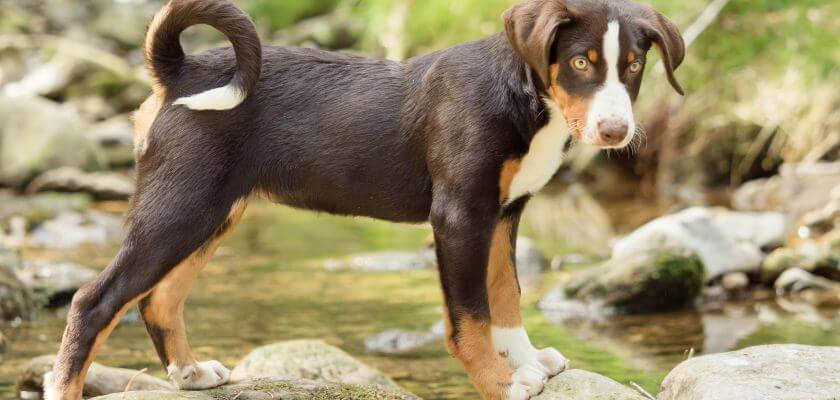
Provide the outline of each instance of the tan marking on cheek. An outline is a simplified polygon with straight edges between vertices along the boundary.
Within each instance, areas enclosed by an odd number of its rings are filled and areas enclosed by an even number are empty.
[[[521,159],[509,159],[503,163],[499,181],[500,195],[500,203],[505,203],[508,199],[511,184],[516,175],[519,171],[521,167]]]
[[[138,110],[133,114],[134,136],[133,145],[134,143],[134,153],[135,161],[138,162],[145,153],[148,147],[148,137],[149,131],[160,110],[162,102],[162,97],[155,93],[144,101]]]
[[[588,58],[590,62],[595,63],[598,61],[598,52],[594,50],[589,50],[587,53]]]
[[[552,98],[562,111],[573,136],[577,139],[581,138],[586,129],[586,122],[591,100],[587,98],[583,98],[569,95],[566,91],[557,84],[560,66],[557,64],[553,64],[550,70],[552,83],[548,89]]]
[[[447,322],[447,346],[451,354],[461,362],[476,387],[485,399],[503,399],[506,394],[508,388],[512,383],[512,375],[514,371],[509,367],[504,359],[495,351],[492,341],[491,330],[488,323],[467,317],[459,318],[459,333],[457,342],[451,339],[451,329],[448,316],[444,316]]]
[[[522,326],[522,322],[520,310],[520,291],[515,270],[513,258],[513,249],[511,241],[512,225],[509,220],[503,220],[496,227],[492,241],[488,270],[487,283],[492,325],[497,327],[510,328]]]
[[[628,63],[632,63],[635,61],[636,57],[635,53],[631,52],[629,52],[627,57]]]

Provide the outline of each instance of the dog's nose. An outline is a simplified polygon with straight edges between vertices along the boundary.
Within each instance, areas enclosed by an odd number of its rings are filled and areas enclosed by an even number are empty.
[[[615,118],[608,119],[604,119],[598,123],[598,131],[601,141],[606,145],[616,145],[624,141],[628,133],[628,124],[623,120]]]

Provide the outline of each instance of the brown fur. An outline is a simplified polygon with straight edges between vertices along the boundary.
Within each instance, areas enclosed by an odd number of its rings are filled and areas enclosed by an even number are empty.
[[[493,346],[490,325],[485,321],[476,320],[469,317],[461,317],[457,339],[453,339],[451,335],[447,334],[447,346],[451,354],[460,361],[484,399],[491,400],[502,400],[512,382],[513,369],[509,367],[504,359],[495,351]],[[448,316],[444,316],[447,323],[447,331],[451,332],[452,328]]]
[[[591,99],[574,96],[569,95],[563,88],[556,84],[560,66],[554,63],[551,68],[552,84],[549,88],[549,94],[563,112],[566,120],[569,124],[570,131],[575,138],[580,139],[586,129],[586,116],[588,115]]]
[[[516,274],[513,255],[514,250],[511,242],[512,232],[511,221],[503,220],[497,226],[492,241],[488,272],[488,281],[487,281],[489,300],[491,311],[491,322],[493,326],[508,328],[523,326],[520,311],[520,290]]]
[[[499,182],[500,194],[500,203],[504,204],[508,200],[510,187],[513,180],[521,167],[521,159],[517,158],[513,158],[504,162],[500,176]]]

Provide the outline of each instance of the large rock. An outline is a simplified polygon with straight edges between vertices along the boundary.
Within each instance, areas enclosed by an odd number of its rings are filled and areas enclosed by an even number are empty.
[[[64,212],[77,212],[85,209],[91,204],[91,197],[85,194],[43,193],[31,196],[16,196],[8,192],[4,192],[0,191],[0,225],[4,225],[4,223],[14,217],[23,217],[30,225],[39,224]]]
[[[338,348],[317,340],[295,340],[261,347],[254,350],[240,362],[232,372],[232,380],[242,380],[250,378],[277,377],[293,377],[327,382],[366,385],[377,385],[396,388],[396,384],[384,374],[362,363]]]
[[[699,256],[705,268],[706,280],[711,280],[729,272],[757,272],[763,259],[762,247],[775,245],[783,243],[788,227],[785,217],[778,213],[737,213],[719,209],[698,208],[686,209],[678,213],[661,217],[645,225],[616,243],[613,250],[613,259],[620,259],[641,252],[660,252],[672,249],[681,249],[691,251]]]
[[[228,385],[215,389],[201,392],[193,391],[174,392],[162,391],[132,392],[99,397],[91,400],[247,400],[421,400],[417,396],[394,389],[373,385],[368,386],[323,382],[294,378],[259,378]]]
[[[573,369],[564,372],[548,381],[545,386],[544,392],[531,400],[580,400],[584,399],[591,400],[645,400],[646,398],[636,391],[602,375],[586,371]]]
[[[122,393],[126,391],[149,390],[162,390],[171,391],[172,387],[169,383],[163,380],[135,370],[119,368],[107,367],[96,363],[92,363],[85,381],[83,392],[85,397],[100,396],[115,393]],[[32,359],[24,369],[17,383],[18,392],[42,393],[44,374],[52,370],[55,360],[55,356],[47,355]]]
[[[33,294],[46,300],[48,306],[53,307],[68,304],[74,293],[84,284],[94,279],[98,275],[97,271],[83,266],[67,263],[26,263],[23,268],[16,271],[16,275]]]
[[[81,192],[88,193],[99,200],[126,200],[135,193],[135,185],[132,179],[122,174],[111,172],[85,172],[75,167],[63,167],[45,172],[33,180],[27,188],[27,193],[33,193],[49,191],[60,192]]]
[[[727,353],[696,357],[683,362],[670,372],[663,382],[658,400],[768,400],[837,400],[840,390],[840,348],[792,345],[773,345],[753,347]]]
[[[33,301],[32,296],[25,286],[17,277],[13,270],[13,266],[4,265],[0,265],[0,319],[7,320],[29,316],[33,308]]]
[[[133,148],[134,132],[132,123],[130,117],[126,115],[119,115],[102,122],[93,125],[88,132],[88,137],[90,138],[101,147],[110,167],[129,167],[135,162]]]
[[[732,202],[735,209],[742,211],[772,211],[783,212],[794,222],[806,213],[824,205],[831,196],[831,191],[835,188],[840,186],[840,161],[825,163],[812,163],[783,165],[778,175],[770,178],[757,180],[746,183],[733,194]]]
[[[818,276],[816,276],[800,268],[793,268],[787,270],[781,274],[774,284],[777,294],[790,296],[796,299],[803,300],[816,306],[840,306],[840,283]]]
[[[703,286],[703,265],[696,256],[679,252],[651,253],[634,254],[624,258],[615,258],[574,275],[565,287],[566,294],[571,298],[601,304],[618,312],[637,313],[677,309],[691,304],[700,293]]]
[[[624,313],[638,313],[678,309],[692,304],[700,293],[703,286],[703,265],[695,255],[677,252],[635,254],[624,258],[616,258],[574,275],[565,287],[566,294],[571,298],[597,303]]]
[[[36,247],[61,249],[72,248],[85,244],[102,245],[113,242],[120,238],[123,232],[121,219],[112,215],[94,211],[89,211],[83,214],[70,212],[60,214],[55,218],[42,223],[31,232],[29,239],[29,244]]]
[[[45,99],[34,97],[23,97],[11,98],[0,95],[0,184],[21,187],[39,173],[63,166],[86,167],[95,164],[97,148],[85,135],[86,125],[72,108],[64,107]]]
[[[365,345],[366,351],[373,353],[395,355],[413,353],[430,343],[441,341],[445,336],[445,330],[444,321],[441,320],[426,331],[410,331],[399,329],[388,330],[365,338]]]

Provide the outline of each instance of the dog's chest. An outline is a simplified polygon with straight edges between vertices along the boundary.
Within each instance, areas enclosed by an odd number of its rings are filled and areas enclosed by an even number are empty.
[[[508,197],[508,203],[518,199],[524,196],[537,193],[548,183],[558,170],[564,160],[564,149],[569,136],[569,131],[562,113],[552,101],[545,101],[550,114],[549,123],[538,132],[532,140],[527,154],[522,158],[518,169],[511,182]]]

